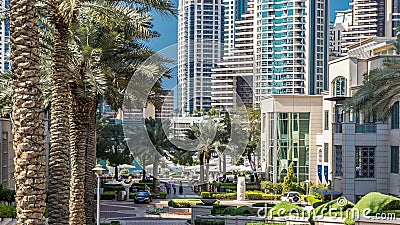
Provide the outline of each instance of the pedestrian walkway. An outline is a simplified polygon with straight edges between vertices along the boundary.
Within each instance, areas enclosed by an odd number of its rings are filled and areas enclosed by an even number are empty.
[[[193,191],[192,187],[188,186],[183,186],[183,195],[179,195],[177,189],[177,192],[174,196],[173,191],[172,189],[171,194],[169,194],[167,195],[167,199],[185,198],[198,198],[199,196]]]

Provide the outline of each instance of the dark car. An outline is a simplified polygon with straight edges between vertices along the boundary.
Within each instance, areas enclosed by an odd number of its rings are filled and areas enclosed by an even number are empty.
[[[134,198],[134,202],[137,203],[150,203],[152,201],[150,192],[148,191],[138,191]]]

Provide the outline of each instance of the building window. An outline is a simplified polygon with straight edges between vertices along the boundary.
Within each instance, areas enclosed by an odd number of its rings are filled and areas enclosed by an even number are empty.
[[[336,145],[335,148],[335,176],[338,177],[342,177],[343,173],[342,169],[343,153],[342,146],[340,145]]]
[[[330,111],[326,110],[324,112],[324,130],[329,130],[329,112]]]
[[[374,168],[375,156],[375,147],[356,147],[356,158],[355,177],[358,178],[374,178],[375,174],[374,173],[375,166]]]
[[[391,110],[391,129],[399,129],[399,103],[398,101],[394,103]]]
[[[392,146],[391,149],[391,173],[394,173],[398,174],[399,172],[399,146]]]
[[[334,90],[333,96],[336,97],[345,97],[346,95],[346,78],[342,77],[338,77],[340,78],[335,79],[333,86],[334,85],[333,91]]]
[[[329,158],[328,153],[329,155],[329,144],[328,143],[324,143],[324,162],[326,162],[327,163]]]

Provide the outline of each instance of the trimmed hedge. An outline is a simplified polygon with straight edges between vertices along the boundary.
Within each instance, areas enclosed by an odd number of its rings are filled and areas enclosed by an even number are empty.
[[[201,194],[200,194],[202,198],[210,198],[211,197],[210,192],[201,192]]]
[[[224,210],[229,207],[230,207],[232,206],[224,205],[214,205],[212,210],[211,213],[213,215],[222,215]]]
[[[296,216],[298,212],[299,216],[303,213],[303,209],[299,206],[289,202],[284,201],[277,204],[268,211],[268,216],[279,217],[293,215],[291,216]]]
[[[280,199],[281,195],[270,194],[266,194],[260,191],[246,191],[246,198],[249,200],[271,200]]]
[[[16,218],[16,210],[15,206],[11,206],[0,204],[0,218]]]
[[[236,213],[237,207],[235,206],[230,206],[228,207],[224,210],[223,211],[221,215],[229,215],[233,216],[237,214]]]
[[[238,208],[237,207],[235,214],[237,216],[253,216],[257,215],[257,212],[253,209],[247,206],[242,206]]]
[[[168,206],[176,208],[189,208],[193,205],[203,205],[203,204],[200,200],[196,199],[173,199],[168,202]]]
[[[237,189],[237,184],[235,183],[212,183],[211,186],[219,188],[219,187],[223,187],[226,189],[224,190],[229,189],[233,191],[236,191]],[[256,182],[255,182],[246,182],[246,190],[261,190],[260,184],[259,186]]]
[[[360,214],[364,213],[368,216],[372,216],[378,214],[376,213],[388,212],[386,211],[396,210],[396,211],[400,209],[400,198],[397,198],[392,196],[386,195],[376,192],[371,192],[363,197],[354,207]],[[354,225],[355,223],[353,219],[352,211],[351,210],[349,214],[348,212],[348,216],[345,221],[345,225]]]
[[[235,191],[234,193],[213,193],[212,196],[213,197],[217,199],[225,199],[232,200],[237,199],[237,195]]]

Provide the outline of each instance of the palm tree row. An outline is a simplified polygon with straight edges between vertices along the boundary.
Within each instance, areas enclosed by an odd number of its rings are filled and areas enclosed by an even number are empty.
[[[51,50],[52,62],[50,109],[51,129],[50,138],[51,142],[49,170],[50,174],[49,191],[49,224],[82,224],[91,222],[93,215],[93,183],[92,170],[95,160],[95,116],[98,94],[107,94],[111,104],[116,108],[120,107],[123,91],[136,66],[153,53],[138,42],[141,40],[151,38],[157,34],[151,30],[151,18],[148,13],[148,9],[156,9],[166,14],[173,13],[172,6],[168,1],[151,0],[147,1],[137,0],[123,6],[118,2],[99,1],[95,2],[59,1],[47,2],[48,19],[53,25],[54,32],[53,45]],[[20,224],[43,224],[43,214],[45,207],[45,160],[43,110],[43,100],[40,87],[40,71],[38,13],[33,1],[20,1],[12,0],[10,11],[12,46],[13,97],[14,147],[16,151],[17,213]],[[1,102],[5,102],[7,95],[1,95]]]

